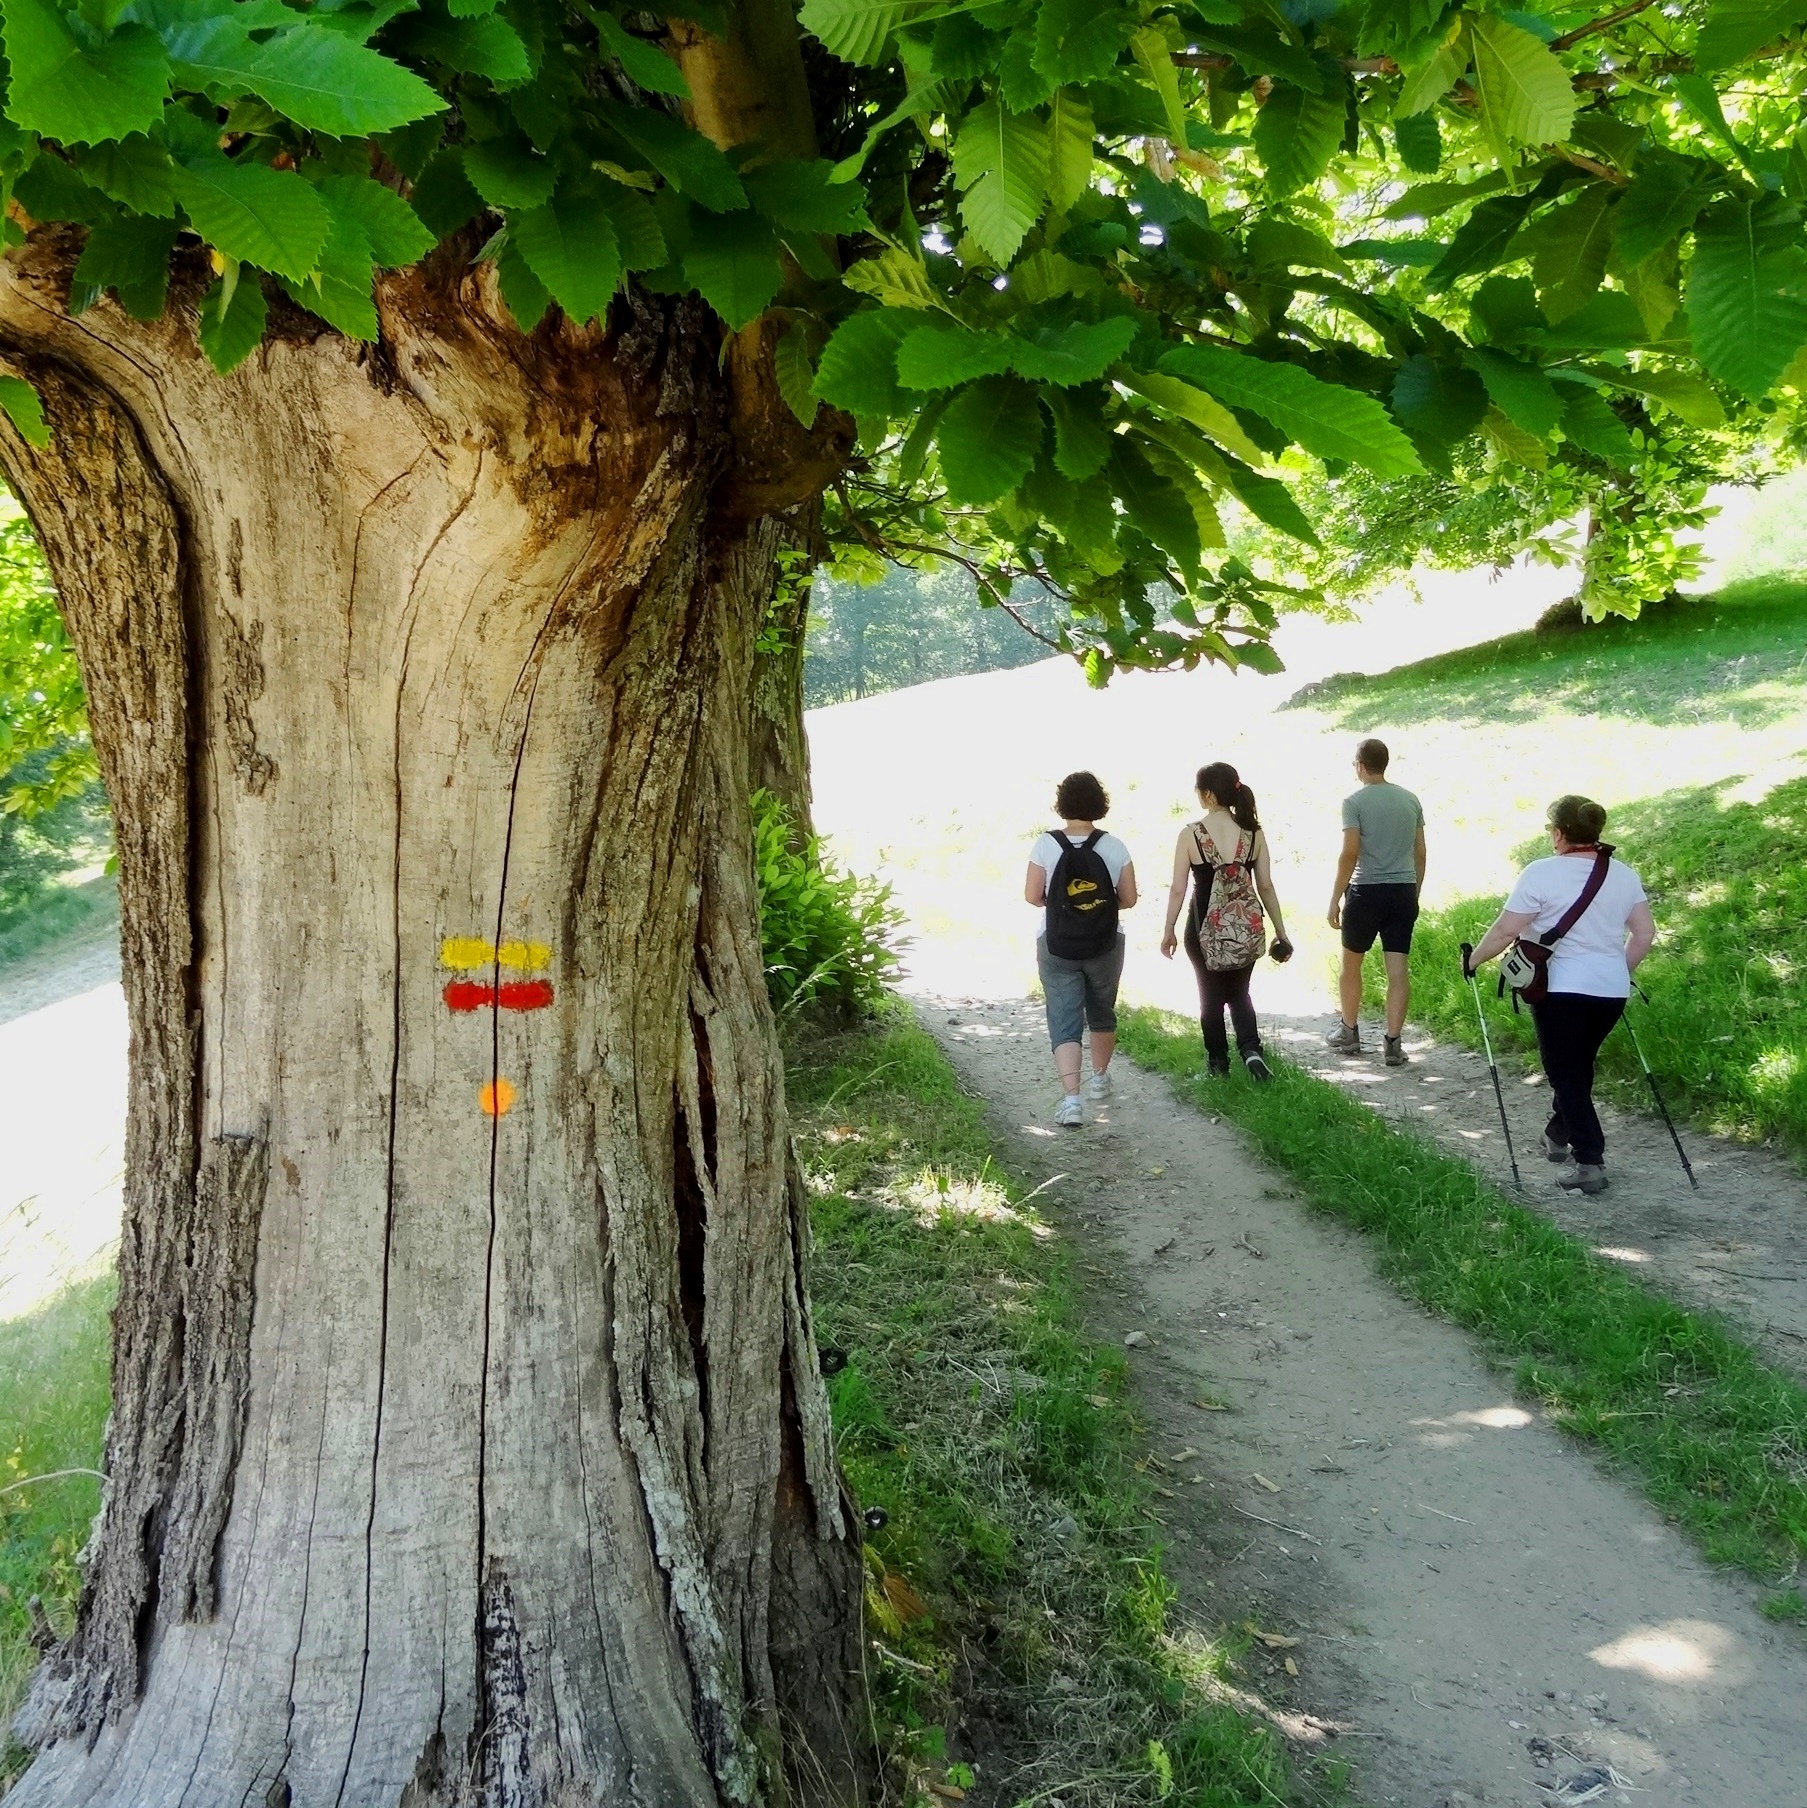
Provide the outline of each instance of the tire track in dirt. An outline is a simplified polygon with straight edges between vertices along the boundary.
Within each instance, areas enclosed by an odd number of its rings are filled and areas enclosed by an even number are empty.
[[[1093,1331],[1128,1338],[1135,1401],[1147,1424],[1182,1615],[1203,1631],[1249,1621],[1298,1645],[1251,1650],[1243,1679],[1295,1741],[1348,1759],[1367,1803],[1529,1805],[1588,1764],[1609,1762],[1644,1794],[1609,1798],[1653,1808],[1736,1802],[1779,1808],[1801,1801],[1807,1703],[1807,1650],[1756,1612],[1748,1584],[1713,1572],[1659,1515],[1513,1395],[1460,1332],[1407,1303],[1376,1275],[1363,1237],[1310,1215],[1287,1183],[1256,1161],[1235,1129],[1177,1101],[1165,1082],[1119,1061],[1116,1097],[1079,1133],[1051,1128],[1054,1094],[1040,1008],[1027,1001],[919,999],[920,1010],[969,1088],[990,1101],[995,1130],[1072,1246]],[[1199,1398],[1222,1399],[1232,1411],[1202,1411]]]

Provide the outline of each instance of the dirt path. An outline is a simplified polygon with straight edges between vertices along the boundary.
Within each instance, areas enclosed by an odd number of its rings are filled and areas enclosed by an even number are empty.
[[[1128,1340],[1137,1400],[1158,1458],[1182,1608],[1207,1628],[1255,1622],[1299,1644],[1249,1655],[1253,1682],[1296,1738],[1325,1742],[1355,1764],[1358,1798],[1372,1803],[1530,1805],[1589,1763],[1609,1762],[1644,1794],[1605,1798],[1655,1808],[1707,1803],[1779,1808],[1801,1801],[1807,1703],[1807,1652],[1756,1614],[1748,1586],[1712,1573],[1661,1517],[1512,1395],[1458,1331],[1412,1308],[1379,1279],[1360,1236],[1310,1216],[1287,1185],[1251,1158],[1236,1131],[1176,1101],[1165,1082],[1120,1063],[1116,1100],[1080,1133],[1049,1128],[1053,1099],[1040,1008],[1027,1002],[928,1000],[920,1008],[969,1087],[991,1100],[996,1127],[1078,1253],[1096,1331]],[[1201,1397],[1228,1403],[1227,1413],[1199,1409]]]
[[[1678,1302],[1720,1313],[1769,1360],[1807,1380],[1807,1184],[1797,1168],[1768,1151],[1680,1129],[1701,1187],[1690,1189],[1667,1132],[1657,1117],[1605,1109],[1610,1190],[1591,1198],[1561,1192],[1538,1146],[1549,1107],[1548,1085],[1514,1057],[1501,1063],[1501,1079],[1527,1204]],[[1393,1120],[1431,1135],[1438,1144],[1477,1163],[1509,1193],[1511,1178],[1490,1078],[1482,1055],[1408,1026],[1409,1067],[1388,1070],[1380,1059],[1379,1025],[1363,1025],[1369,1051],[1355,1060],[1332,1054],[1321,1040],[1333,1017],[1269,1019],[1263,1030],[1296,1063],[1309,1067]]]

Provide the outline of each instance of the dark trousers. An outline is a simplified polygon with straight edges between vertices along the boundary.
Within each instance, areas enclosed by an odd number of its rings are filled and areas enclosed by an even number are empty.
[[[1262,1050],[1256,1015],[1249,992],[1253,965],[1213,972],[1206,967],[1195,927],[1189,916],[1182,940],[1198,981],[1200,996],[1201,1026],[1209,1067],[1214,1071],[1228,1071],[1229,1059],[1224,1014],[1227,1007],[1239,1051],[1245,1060]]]
[[[1551,1085],[1554,1106],[1545,1133],[1556,1142],[1567,1144],[1578,1164],[1600,1165],[1604,1156],[1604,1133],[1592,1098],[1598,1051],[1626,1009],[1624,999],[1581,994],[1551,993],[1530,1007],[1536,1028],[1542,1065]]]

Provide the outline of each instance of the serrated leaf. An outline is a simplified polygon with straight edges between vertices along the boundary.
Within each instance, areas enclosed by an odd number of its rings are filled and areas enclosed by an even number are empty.
[[[1002,374],[1012,367],[1012,342],[999,333],[975,331],[947,320],[919,326],[900,343],[897,356],[897,378],[905,388],[915,390],[945,390],[959,387],[982,376]]]
[[[1461,277],[1492,269],[1506,258],[1518,234],[1533,197],[1526,195],[1495,196],[1478,204],[1454,236],[1439,262],[1430,271],[1426,282],[1433,293],[1445,290]]]
[[[1440,167],[1442,151],[1440,128],[1435,114],[1428,110],[1394,120],[1394,131],[1396,144],[1401,161],[1411,170],[1423,173],[1433,173]]]
[[[1034,57],[1037,67],[1054,82],[1062,84],[1097,81],[1111,74],[1136,25],[1133,15],[1104,0],[1044,0],[1036,17]]]
[[[377,339],[379,326],[372,290],[375,262],[368,241],[354,219],[337,215],[311,277],[306,282],[283,278],[283,288],[297,303],[318,315],[347,337],[366,342]]]
[[[683,259],[684,274],[733,331],[754,321],[772,301],[783,279],[778,240],[769,221],[750,211],[716,214],[700,221]]]
[[[1668,156],[1645,162],[1612,213],[1616,252],[1627,266],[1635,266],[1675,238],[1678,233],[1689,227],[1723,180],[1718,171]]]
[[[1043,426],[1035,392],[1026,384],[1004,375],[982,379],[957,395],[944,412],[936,435],[941,469],[952,502],[979,506],[997,501],[1017,487],[1033,466],[1041,444]]]
[[[1117,315],[1096,323],[1069,323],[1063,326],[1038,328],[1032,335],[1016,338],[1011,344],[1011,366],[1023,377],[1065,387],[1098,381],[1123,356],[1136,336],[1137,324],[1131,316]]]
[[[1636,457],[1636,448],[1627,429],[1603,398],[1593,390],[1565,384],[1568,394],[1561,422],[1565,437],[1583,449],[1617,466],[1629,466]]]
[[[1680,308],[1679,259],[1676,246],[1672,243],[1627,269],[1618,270],[1620,284],[1635,305],[1644,327],[1643,338],[1653,342],[1666,337],[1669,325]]]
[[[417,13],[400,18],[390,27],[389,40],[408,55],[440,63],[452,71],[484,77],[501,86],[527,82],[533,72],[527,49],[519,34],[503,19],[494,15],[465,18],[437,16]]]
[[[921,326],[921,315],[890,307],[857,312],[839,325],[822,350],[812,391],[819,400],[861,418],[890,418],[913,412],[920,403],[920,395],[901,389],[897,376],[897,353],[903,338]]]
[[[412,206],[430,232],[443,239],[458,230],[483,209],[482,199],[465,175],[462,147],[446,147],[433,154],[411,192]]]
[[[802,26],[845,62],[863,65],[876,64],[891,33],[925,8],[921,0],[806,0],[798,16]]]
[[[1483,434],[1503,462],[1541,471],[1547,469],[1549,460],[1548,449],[1539,437],[1516,424],[1499,407],[1490,407],[1482,423]]]
[[[320,183],[320,193],[334,215],[354,221],[365,237],[378,268],[405,268],[431,251],[437,241],[413,207],[396,192],[368,176],[330,176]]]
[[[1230,489],[1249,511],[1269,526],[1309,546],[1318,547],[1321,541],[1310,521],[1304,514],[1289,486],[1278,479],[1261,475],[1234,459],[1225,459],[1226,475]]]
[[[13,194],[23,209],[36,221],[71,220],[92,225],[115,216],[117,208],[64,162],[55,157],[40,155],[15,183]]]
[[[79,166],[84,179],[114,200],[137,213],[171,217],[176,210],[172,160],[164,145],[139,132],[118,141],[97,144],[80,154]]]
[[[1225,403],[1260,415],[1317,457],[1358,463],[1383,478],[1421,474],[1422,464],[1410,442],[1377,400],[1352,389],[1323,381],[1295,365],[1268,361],[1215,346],[1194,345],[1175,349],[1163,357],[1160,368],[1190,380]]]
[[[211,153],[178,165],[174,177],[177,196],[200,235],[225,256],[254,264],[295,282],[303,280],[314,270],[332,229],[333,215],[319,195],[301,175]]]
[[[1165,444],[1139,438],[1138,447],[1156,472],[1170,481],[1178,488],[1193,516],[1201,549],[1222,548],[1227,543],[1211,493],[1192,462]]]
[[[1583,366],[1587,373],[1609,385],[1655,399],[1689,425],[1704,430],[1714,430],[1725,426],[1726,418],[1723,406],[1707,382],[1693,373],[1679,370],[1647,370],[1633,371],[1613,365]]]
[[[216,279],[203,298],[200,310],[199,337],[205,355],[221,375],[228,374],[247,358],[262,340],[267,318],[267,303],[255,271],[241,266],[229,291],[224,279]]]
[[[843,237],[861,230],[865,215],[865,194],[859,184],[834,181],[834,166],[824,160],[776,162],[743,172],[741,179],[752,206],[781,226],[801,232]]]
[[[1481,125],[1503,167],[1511,163],[1515,146],[1562,143],[1569,135],[1578,102],[1570,77],[1559,58],[1537,37],[1493,14],[1470,15],[1469,31]]]
[[[719,213],[747,208],[748,196],[731,163],[719,148],[695,130],[663,111],[610,103],[604,110],[609,125],[650,163],[670,185],[704,207]]]
[[[1709,372],[1753,399],[1765,395],[1807,339],[1807,259],[1798,212],[1780,196],[1766,195],[1756,200],[1724,200],[1710,207],[1696,223],[1694,255],[1688,272],[1686,303],[1695,352]]]
[[[93,226],[72,277],[73,285],[115,290],[121,305],[138,320],[155,320],[163,313],[171,255],[178,231],[174,220],[134,214]]]
[[[530,268],[510,235],[505,241],[496,258],[498,279],[504,300],[519,329],[524,333],[531,333],[545,316],[553,301],[550,293]]]
[[[1192,423],[1237,456],[1253,464],[1265,463],[1265,452],[1251,440],[1229,410],[1202,389],[1165,372],[1139,372],[1119,364],[1111,373],[1114,379],[1166,411]]]
[[[1007,266],[1042,210],[1048,187],[1050,152],[1047,128],[1038,119],[1012,114],[994,99],[973,110],[960,125],[953,152],[955,182],[962,192],[961,215],[976,243],[1001,267]]]
[[[51,433],[43,413],[41,399],[33,385],[23,379],[9,376],[0,376],[0,407],[23,439],[34,448],[42,449],[50,445]]]
[[[1493,404],[1519,429],[1541,440],[1559,423],[1564,403],[1540,367],[1492,349],[1472,347],[1464,355],[1464,362],[1479,375]]]
[[[631,272],[656,269],[666,263],[671,253],[658,215],[652,203],[643,195],[613,184],[603,184],[598,199],[614,230],[624,269]]]
[[[622,273],[622,261],[613,225],[597,191],[584,182],[567,182],[541,207],[514,217],[510,223],[510,237],[529,269],[573,322],[580,324],[606,314]]]
[[[1628,348],[1644,342],[1646,337],[1639,311],[1627,294],[1603,288],[1577,313],[1561,323],[1522,333],[1522,341],[1550,350],[1596,350]]]
[[[642,90],[687,99],[691,98],[690,87],[677,64],[655,44],[632,34],[613,16],[598,9],[590,13],[605,49],[620,65],[629,78]]]
[[[1155,545],[1170,556],[1189,576],[1198,573],[1201,551],[1198,524],[1184,491],[1170,478],[1156,471],[1141,450],[1121,439],[1113,449],[1108,475],[1129,522]]]
[[[1090,388],[1079,390],[1044,390],[1041,397],[1055,425],[1054,463],[1061,475],[1074,482],[1085,482],[1102,470],[1110,454],[1113,437],[1104,416],[1105,392]]]
[[[1470,369],[1437,360],[1426,354],[1417,354],[1402,364],[1393,389],[1393,412],[1408,428],[1445,445],[1459,441],[1478,426],[1488,407],[1488,394],[1479,377]]]
[[[1381,211],[1379,218],[1390,221],[1415,218],[1430,221],[1466,202],[1479,200],[1508,186],[1508,178],[1504,172],[1493,171],[1471,181],[1430,182],[1416,185]]]
[[[1459,33],[1455,33],[1438,46],[1422,61],[1405,70],[1401,92],[1395,107],[1395,121],[1422,116],[1453,87],[1467,66],[1467,54]]]
[[[1613,238],[1614,193],[1607,183],[1590,184],[1574,199],[1536,221],[1522,235],[1519,249],[1531,251],[1533,274],[1543,312],[1553,324],[1579,311],[1601,287]]]
[[[447,103],[416,73],[338,32],[306,23],[276,35],[258,51],[245,75],[249,86],[283,116],[308,129],[338,136],[358,137],[394,129],[443,110]]]
[[[1268,219],[1251,226],[1244,240],[1248,256],[1257,269],[1297,267],[1330,270],[1345,275],[1351,274],[1342,256],[1319,232],[1292,221]]]
[[[773,358],[775,380],[781,396],[792,413],[806,430],[812,428],[821,406],[812,392],[816,374],[809,350],[809,335],[803,326],[794,321],[787,325],[774,345]]]
[[[169,68],[161,41],[141,24],[126,24],[93,42],[78,37],[62,10],[50,0],[5,0],[3,36],[10,72],[6,113],[16,125],[67,144],[89,144],[148,131],[160,118],[169,90]]]
[[[1165,33],[1157,23],[1138,28],[1130,36],[1131,53],[1160,98],[1171,140],[1183,149],[1187,142],[1187,117],[1181,98],[1177,68],[1172,59],[1172,50]]]
[[[1048,128],[1050,154],[1048,184],[1049,198],[1057,212],[1069,210],[1089,188],[1093,162],[1095,126],[1093,108],[1081,89],[1062,88],[1051,98]]]
[[[496,209],[529,210],[540,206],[550,199],[558,177],[558,167],[549,159],[542,156],[523,137],[467,142],[462,150],[465,174],[485,203]]]
[[[1694,47],[1694,67],[1708,73],[1734,65],[1800,24],[1807,11],[1801,0],[1712,0]]]
[[[1329,93],[1311,93],[1287,83],[1277,83],[1258,113],[1253,134],[1254,147],[1264,167],[1270,191],[1283,196],[1317,181],[1324,173],[1343,138],[1346,114],[1346,98],[1340,87]]]
[[[845,285],[890,307],[942,310],[949,304],[935,287],[923,262],[906,251],[896,248],[888,248],[875,257],[859,260],[848,267],[842,278]]]
[[[1097,569],[1118,569],[1123,561],[1114,548],[1116,517],[1110,488],[1106,483],[1072,481],[1060,473],[1046,458],[1040,459],[1022,486],[1023,502],[1037,517],[1052,525],[1066,542]]]
[[[1035,40],[1033,26],[1020,23],[1006,38],[997,66],[997,93],[1009,109],[1020,114],[1031,112],[1048,102],[1056,87],[1054,80],[1039,68],[1034,61]]]

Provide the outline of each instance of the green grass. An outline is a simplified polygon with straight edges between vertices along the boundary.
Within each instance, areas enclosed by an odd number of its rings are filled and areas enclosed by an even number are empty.
[[[889,1515],[869,1544],[869,1624],[880,1646],[871,1676],[894,1802],[945,1776],[945,1729],[970,1651],[981,1651],[983,1712],[1018,1723],[1014,1761],[1003,1779],[980,1761],[983,1800],[1000,1804],[1059,1797],[1072,1808],[1165,1801],[1196,1808],[1341,1799],[1341,1766],[1293,1775],[1273,1730],[1229,1706],[1226,1685],[1241,1645],[1176,1628],[1148,1486],[1137,1471],[1123,1355],[1085,1340],[1061,1242],[990,1153],[980,1102],[964,1095],[934,1041],[901,1017],[872,1031],[800,1044],[793,1052],[789,1090],[814,1201],[813,1287],[820,1341],[847,1358],[830,1383],[842,1460],[862,1502]]]
[[[109,1311],[115,1287],[109,1277],[74,1285],[32,1313],[0,1325],[0,1487],[57,1470],[98,1466],[108,1402]],[[26,1755],[4,1737],[38,1657],[29,1640],[29,1601],[36,1595],[60,1635],[70,1630],[79,1580],[75,1562],[99,1503],[99,1481],[73,1476],[0,1493],[0,1792],[23,1765]]]
[[[110,874],[78,885],[50,884],[39,890],[20,911],[0,917],[0,967],[21,959],[61,939],[118,920],[117,882]]]
[[[1241,1078],[1204,1084],[1196,1027],[1171,1014],[1139,1007],[1120,1020],[1121,1047],[1136,1062],[1169,1076],[1181,1096],[1229,1117],[1249,1133],[1264,1156],[1293,1177],[1312,1206],[1374,1235],[1381,1271],[1413,1299],[1477,1335],[1490,1358],[1512,1371],[1522,1395],[1542,1402],[1559,1424],[1638,1477],[1651,1500],[1693,1536],[1710,1559],[1773,1580],[1807,1557],[1807,1389],[1768,1367],[1713,1320],[1660,1299],[1529,1210],[1510,1201],[1463,1160],[1446,1156],[1425,1139],[1399,1131],[1336,1088],[1275,1060],[1276,1083],[1260,1088]]]

